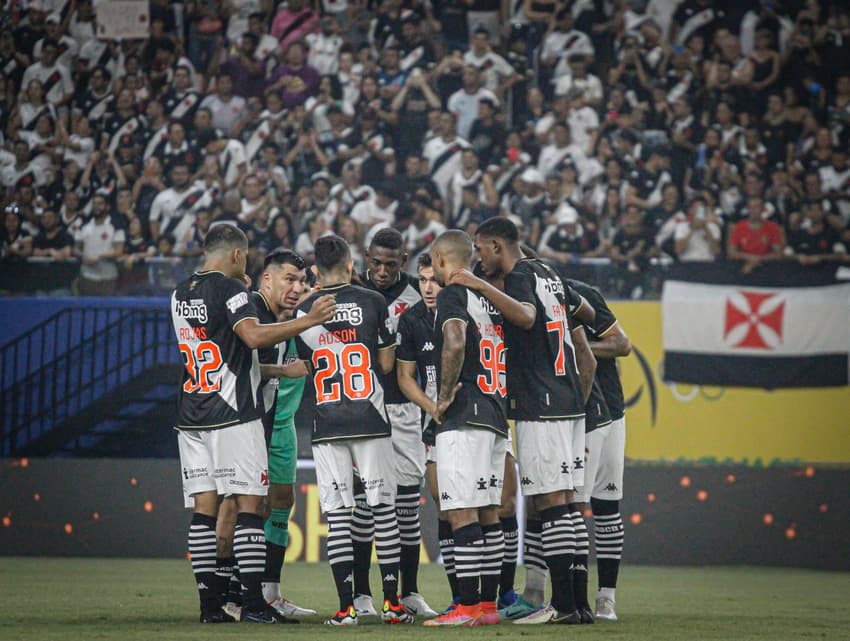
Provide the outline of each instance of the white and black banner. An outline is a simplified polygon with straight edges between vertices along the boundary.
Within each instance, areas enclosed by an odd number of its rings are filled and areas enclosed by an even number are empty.
[[[662,298],[662,326],[664,357],[664,380],[673,382],[732,387],[753,387],[767,389],[842,386],[850,385],[850,283],[797,286],[772,285],[758,286],[668,280],[664,286]]]

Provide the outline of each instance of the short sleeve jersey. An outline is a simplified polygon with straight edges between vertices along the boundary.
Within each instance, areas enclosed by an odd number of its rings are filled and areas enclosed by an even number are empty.
[[[379,290],[375,288],[370,279],[368,273],[362,278],[366,288],[374,290],[384,297],[392,333],[396,331],[401,315],[408,309],[421,300],[417,281],[406,274],[402,272],[397,283],[384,290]],[[385,404],[400,404],[408,402],[398,386],[395,368],[387,376],[381,376],[385,394]]]
[[[519,302],[533,306],[536,312],[533,326],[528,331],[505,322],[505,339],[507,347],[507,381],[508,415],[516,420],[531,421],[550,421],[574,419],[584,416],[584,402],[569,322],[569,301],[571,296],[566,290],[562,281],[552,268],[538,259],[522,258],[504,279],[505,292]]]
[[[279,382],[278,378],[261,379],[261,393],[267,418],[271,420],[273,416]],[[270,308],[267,299],[259,292],[254,290],[251,294],[252,303],[256,309],[258,318],[261,324],[278,323],[278,319]],[[279,365],[283,363],[283,358],[286,342],[269,347],[257,349],[259,364]]]
[[[618,420],[624,416],[624,397],[621,383],[615,359],[597,358],[597,366],[595,380],[600,386],[612,420]],[[586,326],[588,331],[588,339],[592,341],[601,339],[616,325],[617,320],[599,291],[587,284],[577,280],[566,280],[568,285],[586,299],[595,311],[595,318],[591,326]]]
[[[420,301],[403,313],[399,320],[397,332],[397,342],[396,357],[397,361],[415,362],[419,382],[428,398],[436,401],[437,395],[437,352],[435,343],[434,324],[434,313],[426,307],[425,303]],[[432,445],[433,434],[429,434],[426,443]],[[428,418],[423,417],[423,423],[428,425]]]
[[[317,291],[297,308],[296,317],[304,316],[318,297],[325,294],[335,294],[338,313],[330,321],[306,330],[295,339],[299,357],[312,365],[313,401],[315,405],[312,429],[313,444],[343,439],[357,439],[390,436],[391,431],[385,407],[385,393],[381,378],[378,374],[379,350],[393,347],[395,343],[395,332],[388,318],[385,301],[378,293],[360,287],[347,284]]]
[[[505,437],[509,434],[505,407],[505,368],[502,318],[487,299],[460,285],[450,285],[440,291],[437,297],[437,309],[435,317],[435,346],[438,352],[437,359],[438,388],[441,374],[441,357],[444,341],[444,328],[446,323],[452,320],[459,320],[464,323],[466,340],[464,359],[459,379],[461,385],[452,404],[447,410],[440,425],[436,427],[438,433],[466,427],[487,429]]]
[[[244,320],[259,317],[249,294],[242,284],[220,272],[197,272],[178,285],[171,296],[171,308],[173,324],[184,365],[178,398],[177,429],[213,429],[222,428],[258,419],[265,411],[258,393],[260,380],[259,363],[256,351],[246,346],[235,332],[236,326]]]

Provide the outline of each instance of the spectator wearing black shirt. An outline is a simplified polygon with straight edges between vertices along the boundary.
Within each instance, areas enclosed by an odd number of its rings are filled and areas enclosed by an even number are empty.
[[[847,261],[847,249],[840,236],[831,226],[826,223],[824,212],[819,201],[803,201],[803,213],[804,217],[799,229],[789,233],[787,251],[800,265],[814,265],[829,261]]]

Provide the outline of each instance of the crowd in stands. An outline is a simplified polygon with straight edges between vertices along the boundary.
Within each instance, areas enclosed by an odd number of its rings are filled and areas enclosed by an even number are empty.
[[[293,248],[309,260],[315,240],[331,230],[348,240],[360,265],[371,235],[386,225],[402,230],[412,261],[446,227],[473,230],[482,219],[499,214],[514,218],[529,245],[557,265],[604,258],[626,273],[641,273],[654,261],[740,260],[746,272],[766,261],[791,260],[803,265],[847,260],[850,230],[850,6],[843,0],[317,0],[150,0],[150,38],[115,41],[97,39],[97,0],[4,0],[0,20],[0,196],[3,207],[2,261],[80,260],[80,294],[110,294],[141,263],[171,269],[161,258],[199,256],[209,226],[231,220],[250,236],[252,266],[278,245]]]

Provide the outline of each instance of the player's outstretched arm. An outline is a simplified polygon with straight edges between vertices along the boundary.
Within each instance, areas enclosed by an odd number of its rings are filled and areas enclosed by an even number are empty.
[[[532,305],[520,302],[500,290],[486,281],[477,277],[468,270],[462,269],[451,274],[449,284],[457,284],[462,285],[486,297],[500,313],[504,320],[522,329],[527,330],[533,328],[536,317],[536,308]]]
[[[416,363],[411,361],[397,360],[397,379],[400,389],[407,399],[414,403],[421,409],[429,414],[433,409],[434,403],[425,393],[416,380]]]
[[[287,321],[278,323],[262,324],[255,318],[247,318],[237,324],[234,330],[243,342],[251,349],[270,347],[296,336],[307,329],[331,320],[336,312],[336,304],[333,295],[325,295],[315,300],[309,312],[297,318]]]
[[[615,358],[628,356],[631,352],[632,346],[628,337],[617,321],[597,341],[593,341],[590,345],[592,353],[598,358],[607,358],[611,359]]]
[[[586,404],[590,394],[596,370],[596,360],[592,352],[584,330],[584,326],[577,326],[572,329],[572,338],[575,349],[576,362],[579,372],[579,377],[582,385],[584,398],[584,404]]]
[[[386,375],[390,373],[395,365],[395,344],[393,344],[379,349],[379,365],[382,374]]]
[[[448,319],[443,326],[443,346],[441,356],[441,375],[437,401],[432,415],[436,423],[441,423],[444,414],[454,401],[456,393],[460,387],[459,380],[463,365],[466,345],[466,327],[464,322],[458,319]]]

